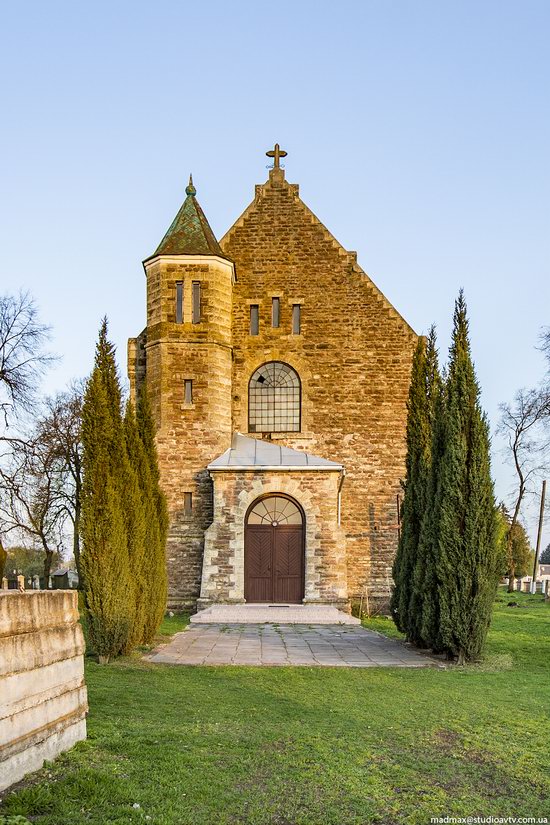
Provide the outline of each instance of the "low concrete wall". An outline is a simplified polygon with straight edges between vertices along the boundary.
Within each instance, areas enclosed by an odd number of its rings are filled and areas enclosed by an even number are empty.
[[[84,638],[78,619],[77,593],[73,591],[0,591],[0,791],[18,781],[28,773],[39,769],[45,760],[51,760],[61,752],[70,749],[76,742],[86,738],[87,695],[83,668]]]

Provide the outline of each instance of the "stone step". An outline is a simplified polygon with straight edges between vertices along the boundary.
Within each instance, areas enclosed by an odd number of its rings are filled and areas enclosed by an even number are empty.
[[[336,624],[359,625],[360,620],[342,611],[331,605],[311,605],[253,604],[225,605],[219,604],[200,611],[191,617],[191,623],[198,624],[262,624],[266,623],[275,624],[324,624],[331,625]]]

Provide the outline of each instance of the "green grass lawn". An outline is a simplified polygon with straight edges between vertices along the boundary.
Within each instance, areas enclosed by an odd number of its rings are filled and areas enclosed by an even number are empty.
[[[509,609],[507,594],[500,593],[484,662],[467,668],[431,669],[371,669],[203,667],[173,667],[147,664],[134,657],[102,667],[90,661],[86,666],[90,705],[89,739],[37,774],[23,787],[5,796],[1,812],[48,825],[147,823],[154,825],[228,825],[233,822],[260,825],[362,825],[366,823],[429,823],[430,816],[550,816],[550,605],[537,597],[513,594],[522,607]],[[181,617],[173,617],[162,629],[166,635],[182,627]],[[385,619],[366,624],[381,632],[394,627]]]
[[[163,620],[159,629],[158,634],[159,640],[160,642],[169,641],[170,636],[184,629],[189,624],[189,616],[185,614],[175,614],[171,616],[166,615]]]

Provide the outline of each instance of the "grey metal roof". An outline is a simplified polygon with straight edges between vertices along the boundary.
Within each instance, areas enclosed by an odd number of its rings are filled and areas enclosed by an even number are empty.
[[[208,465],[208,470],[230,470],[259,468],[279,470],[283,469],[322,470],[331,470],[335,471],[344,469],[341,464],[304,452],[262,440],[247,437],[237,432],[233,434],[232,446]]]

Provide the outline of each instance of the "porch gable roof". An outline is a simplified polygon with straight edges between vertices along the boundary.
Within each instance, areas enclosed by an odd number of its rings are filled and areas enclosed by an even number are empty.
[[[343,465],[315,455],[266,441],[245,436],[237,431],[233,435],[231,447],[209,464],[206,468],[211,471],[259,470],[308,470],[343,471]]]

